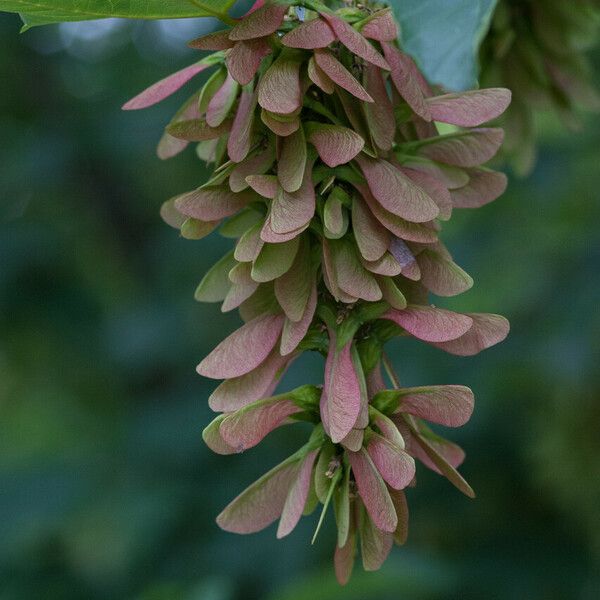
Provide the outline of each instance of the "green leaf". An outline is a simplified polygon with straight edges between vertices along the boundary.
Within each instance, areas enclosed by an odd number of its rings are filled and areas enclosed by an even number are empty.
[[[171,18],[216,17],[229,24],[234,22],[228,15],[229,10],[237,0],[0,0],[0,11],[21,13],[24,24],[24,31],[34,26],[69,21],[79,21],[112,17],[142,19],[167,19]]]
[[[402,48],[415,59],[429,81],[442,85],[447,89],[455,91],[469,89],[476,85],[478,74],[477,54],[479,46],[488,29],[497,0],[392,0],[391,4],[401,25]]]

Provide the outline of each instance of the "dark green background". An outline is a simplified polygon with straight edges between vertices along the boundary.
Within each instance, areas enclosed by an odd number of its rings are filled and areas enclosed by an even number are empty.
[[[205,401],[214,384],[195,375],[194,365],[239,322],[235,315],[221,315],[217,305],[196,305],[192,292],[204,272],[231,244],[216,234],[201,242],[184,241],[157,217],[162,200],[202,183],[205,173],[191,150],[164,164],[153,153],[162,126],[186,94],[139,113],[122,113],[118,107],[146,85],[194,59],[192,53],[181,50],[182,41],[201,33],[198,24],[127,24],[102,37],[96,24],[43,28],[18,36],[18,18],[0,14],[0,511],[0,600],[59,599],[207,600],[590,599],[600,598],[600,353],[600,118],[588,116],[580,133],[564,132],[551,116],[542,118],[543,139],[538,168],[527,181],[513,180],[503,199],[476,212],[457,211],[445,234],[457,260],[475,277],[475,289],[441,306],[503,313],[511,319],[512,333],[507,342],[477,357],[462,360],[407,340],[390,345],[404,384],[463,383],[475,389],[477,412],[467,427],[448,433],[466,449],[468,458],[462,470],[479,495],[468,501],[437,475],[420,469],[418,489],[410,490],[411,532],[407,546],[395,550],[381,572],[367,575],[358,567],[350,586],[338,590],[332,575],[333,532],[330,522],[313,548],[309,543],[316,516],[305,519],[289,539],[276,542],[273,528],[245,538],[219,531],[213,520],[222,506],[248,483],[296,449],[306,435],[302,425],[272,434],[260,447],[235,457],[214,456],[203,444],[199,433],[212,416]],[[287,380],[289,386],[321,378],[321,361],[313,355],[295,364]]]

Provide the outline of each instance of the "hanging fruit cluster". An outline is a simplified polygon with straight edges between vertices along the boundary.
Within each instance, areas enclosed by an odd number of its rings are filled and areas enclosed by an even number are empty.
[[[509,323],[499,315],[455,312],[429,305],[429,294],[452,297],[472,287],[472,278],[457,265],[440,239],[441,227],[455,208],[476,208],[494,200],[505,190],[506,177],[483,166],[501,148],[503,130],[481,126],[502,114],[510,103],[510,91],[498,88],[435,96],[411,58],[399,48],[397,27],[390,9],[379,4],[347,3],[337,11],[314,1],[260,2],[232,28],[191,41],[190,47],[214,53],[161,81],[126,104],[125,109],[143,108],[164,99],[204,69],[215,69],[206,82],[174,116],[158,146],[159,157],[172,157],[195,141],[199,157],[215,167],[210,181],[165,203],[162,217],[188,238],[200,239],[218,227],[221,234],[236,240],[235,247],[205,275],[195,294],[199,301],[222,302],[223,312],[238,308],[245,324],[221,343],[197,368],[201,375],[223,381],[208,399],[212,409],[220,413],[204,432],[204,440],[216,453],[233,454],[256,446],[272,429],[301,420],[315,425],[305,445],[240,494],[216,519],[222,528],[237,533],[257,532],[279,518],[278,538],[290,534],[301,517],[323,504],[320,524],[329,504],[333,504],[338,531],[334,569],[341,584],[349,580],[358,544],[365,570],[378,569],[394,543],[406,540],[408,511],[403,489],[415,483],[415,460],[443,475],[469,497],[473,491],[456,469],[465,458],[462,449],[434,433],[427,422],[453,427],[465,424],[473,411],[473,394],[466,386],[448,385],[401,388],[383,351],[384,343],[397,336],[412,337],[458,356],[472,355],[505,339]],[[272,396],[288,366],[303,352],[316,351],[326,357],[323,386],[308,385]],[[437,123],[449,124],[441,135]],[[385,383],[383,365],[391,384]]]
[[[506,129],[507,139],[503,150],[518,174],[527,175],[535,165],[536,153],[535,112],[542,110],[554,110],[571,130],[580,126],[578,115],[580,109],[600,111],[600,96],[590,81],[590,66],[584,51],[596,43],[600,24],[600,2],[596,0],[575,0],[567,3],[562,0],[500,0],[496,9],[490,30],[481,48],[482,80],[483,85],[505,85],[514,91],[513,103],[499,123]]]

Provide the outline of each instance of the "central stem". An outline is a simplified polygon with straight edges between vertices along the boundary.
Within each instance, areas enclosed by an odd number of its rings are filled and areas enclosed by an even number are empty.
[[[382,354],[382,361],[386,372],[392,384],[395,389],[400,389],[400,381],[395,372],[389,358],[384,351]]]

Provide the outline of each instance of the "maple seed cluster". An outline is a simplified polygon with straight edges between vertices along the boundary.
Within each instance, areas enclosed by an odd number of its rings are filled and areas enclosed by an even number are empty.
[[[495,11],[490,29],[481,48],[482,82],[487,85],[506,85],[515,91],[512,104],[499,122],[506,129],[507,137],[503,151],[518,175],[526,175],[533,169],[536,159],[536,133],[535,112],[552,109],[571,130],[581,129],[582,124],[578,114],[581,109],[596,112],[600,111],[600,95],[593,85],[591,64],[585,55],[585,50],[597,43],[600,26],[600,2],[596,0],[575,0],[568,2],[560,0],[500,0]]]
[[[336,11],[314,1],[277,3],[260,1],[233,27],[192,41],[189,46],[214,53],[150,87],[125,105],[126,109],[144,108],[164,99],[201,71],[215,68],[206,82],[174,116],[158,146],[159,157],[169,158],[196,141],[198,156],[215,167],[209,182],[164,203],[162,217],[188,238],[200,239],[218,227],[221,235],[236,239],[235,248],[210,269],[195,292],[198,301],[221,302],[223,312],[238,308],[245,324],[222,342],[197,367],[201,375],[223,381],[210,396],[209,405],[220,415],[204,430],[203,438],[216,453],[233,454],[253,447],[275,428],[299,421],[315,424],[307,443],[236,497],[216,519],[222,529],[239,533],[255,532],[279,519],[277,537],[289,535],[302,516],[323,505],[317,532],[330,503],[334,508],[338,532],[334,558],[336,575],[341,584],[349,580],[358,545],[365,570],[379,569],[395,541],[401,545],[407,537],[408,512],[404,489],[415,484],[415,460],[445,477],[469,497],[474,492],[456,469],[465,458],[462,449],[434,433],[427,422],[453,427],[464,425],[474,410],[471,389],[453,384],[402,389],[382,349],[386,341],[398,336],[412,337],[458,356],[472,355],[506,338],[509,323],[499,315],[474,313],[462,314],[429,305],[429,293],[452,297],[472,287],[472,278],[455,263],[440,239],[441,223],[449,219],[454,208],[476,208],[496,199],[506,188],[506,176],[481,166],[495,155],[504,139],[502,129],[480,127],[500,115],[510,103],[510,91],[498,88],[435,96],[412,59],[399,48],[397,27],[391,10],[380,5],[345,6]],[[272,396],[288,366],[304,351],[316,351],[326,357],[323,386],[308,385]],[[441,136],[437,124],[450,124]]]

